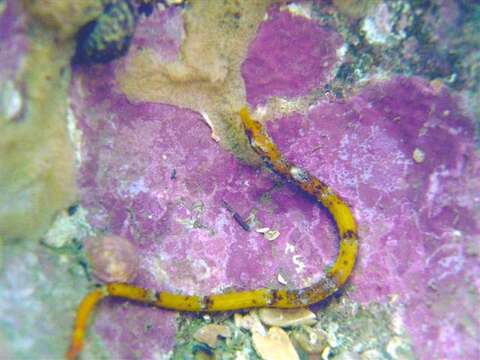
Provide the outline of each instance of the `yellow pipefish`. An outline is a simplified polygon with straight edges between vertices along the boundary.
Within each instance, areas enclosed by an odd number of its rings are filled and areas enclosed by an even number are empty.
[[[284,308],[292,308],[303,307],[321,301],[339,289],[345,282],[351,273],[356,259],[357,251],[357,232],[356,223],[347,204],[325,184],[304,170],[297,167],[284,159],[264,129],[261,123],[251,118],[246,108],[242,108],[239,113],[251,146],[268,167],[312,196],[330,212],[336,224],[340,239],[338,253],[334,263],[319,281],[306,288],[289,290],[264,288],[250,291],[232,292],[206,296],[182,295],[145,289],[123,283],[110,283],[102,286],[86,295],[78,307],[69,349],[66,355],[67,359],[74,359],[81,350],[88,320],[92,311],[97,303],[104,297],[113,297],[122,298],[166,309],[194,312],[213,312],[261,307]]]

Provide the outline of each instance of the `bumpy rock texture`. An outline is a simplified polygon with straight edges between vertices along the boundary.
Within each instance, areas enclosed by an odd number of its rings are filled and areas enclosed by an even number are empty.
[[[75,200],[74,156],[70,141],[68,137],[66,119],[67,109],[67,91],[69,84],[68,57],[62,45],[58,45],[53,42],[53,34],[40,28],[25,15],[18,2],[10,1],[6,3],[1,2],[0,25],[0,133],[0,189],[0,236],[8,240],[36,239],[45,232],[57,213]]]
[[[328,82],[334,77],[343,41],[328,19],[293,16],[286,7],[272,7],[248,48],[242,66],[237,66],[245,83],[247,105],[265,105],[257,115],[268,113],[285,114],[267,122],[267,128],[285,157],[324,180],[350,203],[360,226],[360,256],[347,292],[350,299],[360,305],[395,303],[395,321],[380,328],[395,327],[394,332],[411,339],[414,353],[421,359],[440,358],[473,358],[479,350],[478,335],[479,318],[475,311],[479,301],[479,216],[480,163],[474,145],[474,125],[459,96],[438,82],[423,78],[390,75],[355,84],[343,99],[328,96]],[[288,286],[304,286],[315,280],[335,255],[337,233],[326,212],[313,201],[268,172],[242,163],[211,138],[211,130],[200,113],[164,103],[133,98],[122,93],[123,70],[142,49],[161,62],[174,61],[180,50],[182,26],[181,11],[172,9],[140,21],[129,56],[112,64],[74,69],[70,94],[71,108],[81,134],[78,184],[81,206],[88,211],[88,222],[97,233],[127,237],[136,250],[140,265],[133,283],[154,289],[200,294],[265,286],[276,288],[285,280]],[[123,301],[107,300],[98,308],[92,333],[98,335],[111,358],[156,358],[170,354],[183,338],[176,339],[176,314]],[[391,338],[384,350],[367,349],[368,340],[341,348],[345,353],[360,349],[394,355],[399,336]],[[225,202],[253,225],[247,233],[233,218]],[[289,111],[288,100],[303,97],[308,100],[294,112]],[[254,229],[277,230],[281,234],[271,242]],[[283,97],[286,107],[279,110],[267,102],[273,97]],[[328,338],[333,356],[340,352],[340,346]],[[155,98],[155,89],[149,85],[149,98]],[[314,15],[318,5],[304,8]],[[208,104],[213,114],[216,110],[216,101]],[[322,8],[327,14],[336,10],[329,6]],[[362,326],[356,323],[342,335]],[[152,29],[163,29],[153,36]]]

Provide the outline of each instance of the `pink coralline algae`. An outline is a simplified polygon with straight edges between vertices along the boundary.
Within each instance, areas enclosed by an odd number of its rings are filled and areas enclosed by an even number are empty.
[[[335,31],[318,25],[300,16],[295,16],[286,11],[271,11],[268,18],[260,27],[255,38],[250,46],[247,58],[242,65],[242,74],[245,80],[248,102],[253,105],[263,104],[270,96],[291,97],[304,95],[315,89],[319,88],[332,78],[333,68],[337,61],[336,51],[342,46],[342,39]]]
[[[360,301],[385,301],[388,295],[398,294],[405,307],[405,320],[419,355],[464,355],[476,348],[466,323],[474,309],[468,294],[475,294],[479,284],[474,275],[479,270],[478,261],[467,253],[478,235],[473,198],[478,176],[478,162],[473,151],[472,127],[444,88],[438,92],[421,79],[396,78],[367,86],[345,102],[320,102],[305,116],[293,115],[270,124],[271,134],[287,157],[326,181],[353,205],[360,225],[361,255],[352,283],[351,296]],[[82,183],[83,203],[90,211],[93,225],[130,238],[140,245],[141,268],[136,283],[143,286],[189,293],[206,293],[232,287],[248,289],[260,286],[279,286],[275,280],[278,273],[284,274],[290,285],[300,286],[303,280],[314,278],[334,253],[335,233],[324,211],[290,187],[275,187],[270,176],[239,163],[210,139],[209,130],[197,114],[159,104],[131,104],[119,95],[109,94],[108,101],[96,101],[98,93],[109,87],[105,80],[91,74],[83,74],[90,77],[90,95],[77,111],[86,140]],[[282,236],[270,243],[254,232],[246,233],[222,206],[222,199],[232,204],[240,214],[247,215],[254,212],[262,225],[277,229]],[[425,160],[420,164],[413,162],[412,155],[417,148],[425,152]],[[112,114],[107,121],[101,120],[108,114]]]
[[[373,81],[345,100],[321,100],[304,115],[295,114],[267,123],[270,133],[287,158],[325,181],[351,204],[360,226],[360,256],[351,284],[350,296],[360,303],[385,302],[394,297],[404,307],[403,321],[419,358],[473,358],[478,347],[475,312],[480,284],[476,275],[480,270],[475,247],[479,234],[478,214],[479,164],[474,148],[472,124],[459,107],[457,99],[444,88],[433,87],[421,78],[394,77],[383,81]],[[211,139],[210,130],[197,113],[163,104],[130,102],[117,90],[111,66],[75,72],[72,90],[72,107],[83,135],[81,177],[82,204],[89,212],[89,221],[95,228],[128,238],[135,244],[140,262],[135,284],[149,288],[194,294],[206,294],[232,288],[250,289],[262,286],[279,287],[278,274],[291,286],[301,286],[317,277],[335,254],[336,233],[324,210],[293,188],[281,185],[270,175],[242,164]],[[325,83],[336,60],[335,50],[340,46],[338,35],[307,20],[284,13],[272,13],[270,18],[262,24],[242,68],[249,104],[261,104],[271,96],[300,96]],[[116,357],[153,357],[155,353],[170,351],[174,345],[174,319],[172,313],[130,304],[120,308],[115,300],[103,303],[94,327]],[[224,202],[245,218],[254,215],[257,228],[266,227],[279,231],[280,236],[271,242],[255,231],[247,232],[233,219]],[[158,52],[170,57],[173,44],[157,44]],[[155,48],[155,40],[137,32],[137,43],[146,41]],[[146,323],[157,331],[140,331]],[[324,64],[322,72],[308,62]]]
[[[475,330],[479,323],[474,316],[480,285],[477,275],[480,268],[474,248],[480,234],[478,220],[479,161],[474,149],[472,124],[446,88],[434,86],[420,78],[393,77],[388,79],[372,81],[345,100],[321,100],[305,114],[294,114],[268,123],[269,132],[287,158],[325,181],[351,204],[360,227],[360,255],[348,295],[360,303],[385,302],[395,296],[404,307],[403,320],[419,358],[474,358],[478,347]],[[117,89],[111,66],[76,71],[72,88],[72,107],[83,135],[81,168],[79,180],[82,206],[88,210],[90,223],[97,229],[128,238],[135,245],[140,262],[135,284],[151,288],[194,294],[207,294],[233,288],[250,289],[262,286],[279,287],[279,273],[291,287],[301,286],[317,277],[335,254],[336,233],[324,210],[296,189],[278,183],[271,175],[240,163],[210,138],[210,130],[199,114],[164,104],[128,101]],[[281,13],[264,22],[250,48],[243,70],[250,105],[262,103],[270,96],[299,96],[319,86],[329,77],[324,67],[304,66],[308,62],[332,65],[339,38],[301,18]],[[174,345],[174,319],[172,313],[119,301],[106,301],[101,307],[94,326],[115,357],[153,358],[156,353],[170,351]],[[257,228],[266,227],[280,231],[280,237],[269,242],[257,231],[247,232],[233,219],[224,202],[245,218],[254,215]],[[285,37],[296,40],[287,50],[282,40],[267,41],[283,22],[297,25],[285,28]],[[325,37],[328,51],[303,52],[318,36]],[[306,57],[297,69],[292,65],[301,52]],[[296,82],[290,83],[286,80],[289,73],[298,75]],[[414,161],[413,153],[423,153],[423,161]],[[143,331],[146,323],[156,331]]]

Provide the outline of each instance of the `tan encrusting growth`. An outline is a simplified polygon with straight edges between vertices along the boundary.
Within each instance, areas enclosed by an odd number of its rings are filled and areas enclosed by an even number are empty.
[[[184,22],[185,38],[182,44],[180,54],[175,62],[164,62],[156,56],[153,50],[145,49],[132,55],[125,67],[117,69],[116,78],[120,88],[131,100],[159,102],[170,104],[200,112],[206,116],[213,131],[213,136],[238,157],[251,163],[259,163],[250,149],[245,139],[237,113],[239,108],[246,103],[245,89],[240,69],[250,42],[255,35],[258,25],[264,19],[268,5],[274,1],[266,0],[209,1],[194,0],[184,14]]]

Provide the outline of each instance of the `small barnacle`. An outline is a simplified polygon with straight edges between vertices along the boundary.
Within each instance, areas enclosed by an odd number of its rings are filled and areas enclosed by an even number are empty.
[[[72,62],[82,64],[106,63],[111,61],[126,54],[135,30],[137,18],[136,12],[134,7],[129,0],[119,0],[107,4],[98,18],[88,23],[80,29],[76,36],[76,50]]]
[[[97,279],[103,282],[127,282],[133,280],[137,273],[139,260],[137,256],[135,246],[127,239],[119,236],[111,235],[105,235],[87,239],[85,244],[88,261],[93,274]]]

